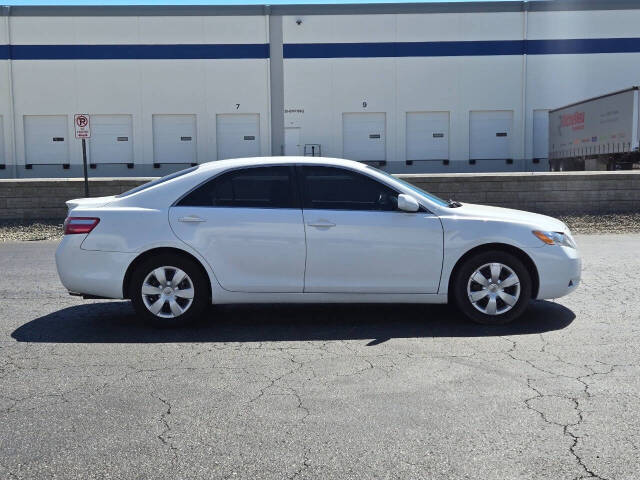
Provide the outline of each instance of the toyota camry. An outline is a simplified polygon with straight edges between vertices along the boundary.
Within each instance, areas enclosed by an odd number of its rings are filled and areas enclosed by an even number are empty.
[[[114,196],[69,200],[63,238],[55,255],[60,280],[71,294],[92,298],[130,299],[138,314],[158,326],[182,325],[201,315],[210,304],[249,303],[453,303],[472,321],[490,324],[510,322],[522,314],[531,300],[563,297],[579,285],[582,261],[568,227],[557,219],[527,212],[444,200],[371,166],[348,160],[296,157],[274,157],[216,161],[189,168]]]

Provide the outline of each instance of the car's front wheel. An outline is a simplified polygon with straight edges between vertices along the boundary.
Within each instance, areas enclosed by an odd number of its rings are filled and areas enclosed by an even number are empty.
[[[501,251],[486,251],[473,256],[467,259],[458,270],[453,284],[455,301],[460,310],[469,318],[477,323],[488,324],[503,324],[513,321],[522,314],[527,307],[531,297],[532,286],[531,275],[520,259],[509,253]]]
[[[198,265],[191,259],[178,255],[162,255],[148,258],[141,262],[132,274],[129,295],[136,311],[147,321],[159,327],[172,327],[185,325],[196,319],[210,303],[206,279]]]

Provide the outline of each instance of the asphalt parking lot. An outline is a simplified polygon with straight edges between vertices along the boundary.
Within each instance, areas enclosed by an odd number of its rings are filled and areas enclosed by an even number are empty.
[[[160,331],[141,326],[128,302],[79,300],[67,295],[57,279],[53,257],[56,242],[9,242],[0,245],[0,478],[273,479],[297,478],[554,479],[638,479],[640,475],[640,355],[639,234],[577,236],[584,258],[583,285],[572,295],[555,302],[534,302],[525,317],[509,326],[485,327],[468,323],[446,306],[264,306],[212,308],[209,318],[186,330]]]

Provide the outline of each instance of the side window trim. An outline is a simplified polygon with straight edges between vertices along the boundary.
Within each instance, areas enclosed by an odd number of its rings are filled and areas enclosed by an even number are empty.
[[[297,167],[295,164],[288,164],[290,174],[291,178],[291,196],[292,200],[293,208],[302,210],[302,195]]]
[[[239,207],[233,206],[225,207],[213,205],[206,205],[194,206],[191,208],[242,208],[265,209],[276,209],[283,210],[302,209],[302,202],[300,194],[300,190],[298,186],[298,176],[296,170],[295,165],[288,163],[282,164],[277,164],[240,166],[218,172],[202,181],[190,189],[173,202],[170,207],[190,207],[180,205],[181,202],[193,192],[200,188],[224,175],[239,171],[245,170],[275,167],[288,167],[290,178],[290,185],[291,189],[290,193],[292,206],[288,207]]]

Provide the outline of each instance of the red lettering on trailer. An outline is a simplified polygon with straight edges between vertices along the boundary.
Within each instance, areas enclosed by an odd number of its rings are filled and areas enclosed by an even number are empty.
[[[585,112],[576,112],[572,114],[562,115],[561,118],[561,127],[570,127],[574,130],[579,130],[584,129]]]

